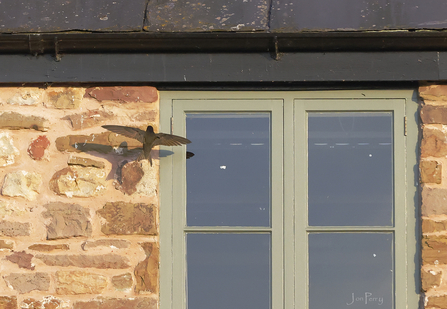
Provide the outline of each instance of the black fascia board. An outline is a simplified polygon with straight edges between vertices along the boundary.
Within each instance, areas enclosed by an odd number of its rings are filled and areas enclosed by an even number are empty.
[[[0,55],[0,65],[2,69],[0,76],[0,83],[159,83],[275,83],[300,82],[304,83],[345,82],[404,82],[445,80],[447,75],[447,52],[416,51],[409,52],[303,52],[274,55],[270,53],[142,53],[127,54],[117,53],[63,54],[59,58],[49,54],[36,56],[30,55],[8,54]],[[273,56],[279,56],[276,60]]]
[[[151,33],[147,32],[121,33],[86,33],[80,32],[56,33],[0,34],[0,54],[29,54],[33,55],[46,54],[81,53],[222,53],[255,53],[268,52],[272,53],[291,52],[330,52],[369,51],[373,52],[388,51],[447,51],[447,31],[374,31],[372,32],[313,32],[291,33],[267,33],[263,32],[245,33],[227,32],[185,33]]]

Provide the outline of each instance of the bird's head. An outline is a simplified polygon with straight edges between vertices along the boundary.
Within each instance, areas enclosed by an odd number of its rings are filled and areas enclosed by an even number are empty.
[[[154,130],[152,126],[148,126],[146,130],[146,132],[150,133],[154,133]]]

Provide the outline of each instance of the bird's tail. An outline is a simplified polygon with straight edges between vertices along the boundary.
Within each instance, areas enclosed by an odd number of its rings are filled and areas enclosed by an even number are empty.
[[[146,159],[148,159],[151,166],[152,166],[152,159],[150,153],[149,156],[150,157],[146,158],[145,155],[144,151],[142,151],[139,156],[138,156],[136,160],[139,161]]]

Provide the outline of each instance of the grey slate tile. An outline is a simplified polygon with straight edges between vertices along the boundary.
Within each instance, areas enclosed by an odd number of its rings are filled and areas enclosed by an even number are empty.
[[[214,0],[192,1],[160,0],[155,0],[148,3],[146,18],[144,29],[148,31],[172,32],[233,31],[251,31],[268,30],[268,24],[270,0]]]
[[[373,30],[414,29],[441,29],[447,27],[447,2],[443,0],[331,0],[273,0],[271,16],[271,31],[278,32],[320,31]]]
[[[130,1],[122,0],[67,0],[63,1],[53,0],[22,0],[18,1],[12,0],[0,0],[0,33],[7,33],[30,32],[53,32],[73,30],[92,31],[141,31],[143,27],[144,14],[146,6],[146,0],[134,0]]]

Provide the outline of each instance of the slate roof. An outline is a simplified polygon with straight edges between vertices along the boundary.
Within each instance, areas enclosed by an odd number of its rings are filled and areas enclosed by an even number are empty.
[[[0,0],[0,33],[47,33],[77,31],[90,32],[255,32],[290,33],[312,31],[349,31],[413,29],[447,29],[447,2],[443,0],[188,0]]]
[[[447,1],[443,0],[0,0],[0,54],[87,53],[194,52],[271,52],[306,51],[447,50]]]

